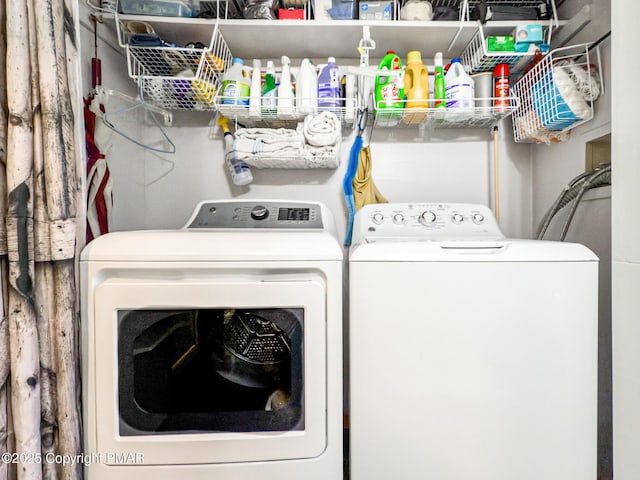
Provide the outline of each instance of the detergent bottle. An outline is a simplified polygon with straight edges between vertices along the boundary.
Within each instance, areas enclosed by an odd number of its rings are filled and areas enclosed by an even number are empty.
[[[320,111],[325,110],[331,111],[337,115],[339,114],[339,107],[341,106],[340,87],[339,70],[334,57],[328,57],[328,62],[321,70],[318,79],[318,106]]]
[[[390,71],[394,73],[390,75],[378,74],[375,79],[374,99],[375,97],[374,111],[377,117],[388,118],[400,118],[404,104],[404,91],[403,68],[401,60],[394,50],[388,50],[378,66],[378,71]]]
[[[233,59],[232,65],[224,75],[222,85],[221,103],[224,105],[249,105],[250,84],[244,69],[244,62],[242,58],[237,57]]]
[[[405,69],[404,82],[404,88],[406,100],[405,107],[405,113],[402,120],[406,123],[421,123],[426,117],[426,112],[420,112],[410,111],[413,109],[425,109],[429,108],[429,95],[428,72],[421,59],[421,53],[418,51],[409,51],[407,57],[407,64]]]
[[[474,81],[465,71],[458,57],[451,59],[450,66],[445,76],[446,96],[448,109],[455,109],[460,112],[470,112],[474,106]]]

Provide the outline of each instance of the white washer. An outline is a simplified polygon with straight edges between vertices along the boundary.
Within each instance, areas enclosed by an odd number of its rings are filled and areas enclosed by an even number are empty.
[[[184,229],[109,233],[89,243],[81,254],[85,468],[90,480],[173,480],[181,478],[192,480],[278,480],[289,478],[336,480],[343,478],[342,337],[342,249],[334,234],[332,214],[320,203],[302,202],[241,200],[202,202]]]
[[[583,480],[596,478],[597,291],[598,259],[590,250],[579,244],[508,239],[504,238],[490,210],[478,205],[417,203],[368,205],[357,212],[349,261],[350,318],[350,464],[352,480],[425,480]]]

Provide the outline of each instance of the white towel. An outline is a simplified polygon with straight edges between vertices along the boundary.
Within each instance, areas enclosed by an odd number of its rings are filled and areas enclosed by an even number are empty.
[[[279,143],[284,142],[289,143],[304,144],[304,138],[302,134],[296,130],[283,128],[279,128],[275,129],[271,128],[245,128],[241,129],[237,129],[235,135],[236,139],[244,139],[259,140],[263,143]]]
[[[318,114],[307,115],[304,120],[303,127],[304,138],[309,145],[318,146],[325,146],[336,145],[339,141],[341,137],[341,126],[340,121],[334,113],[329,111],[324,111]]]

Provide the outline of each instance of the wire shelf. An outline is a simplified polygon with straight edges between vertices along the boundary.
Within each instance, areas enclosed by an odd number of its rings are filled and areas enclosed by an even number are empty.
[[[545,142],[552,141],[563,133],[593,118],[593,101],[599,93],[597,78],[593,73],[594,66],[590,62],[588,44],[581,45],[559,48],[552,51],[540,61],[513,86],[512,92],[520,98],[520,105],[513,115],[514,138],[516,142]]]
[[[461,109],[453,108],[402,108],[382,109],[378,108],[374,114],[375,125],[379,127],[398,128],[407,128],[424,127],[436,129],[456,128],[490,128],[506,117],[510,115],[517,109],[519,101],[516,96],[505,98],[477,98],[472,101],[475,106]],[[503,106],[493,106],[496,101],[502,101],[507,103]]]
[[[354,99],[340,99],[339,102],[343,105],[347,102],[354,102],[347,107],[343,106],[337,107],[317,107],[310,110],[308,106],[302,110],[297,109],[294,101],[290,110],[278,113],[277,107],[255,107],[247,105],[225,104],[220,96],[216,96],[214,100],[214,106],[216,110],[229,119],[235,120],[238,124],[249,127],[282,128],[296,128],[297,125],[304,120],[307,115],[324,111],[330,111],[335,114],[343,127],[350,127],[355,124],[358,110]],[[249,97],[239,97],[238,102],[249,102]]]
[[[128,74],[133,80],[142,85],[143,90],[153,101],[156,105],[169,109],[196,110],[214,110],[214,99],[221,86],[224,73],[231,66],[233,57],[231,52],[218,27],[217,20],[213,27],[211,39],[207,46],[201,43],[184,46],[169,44],[167,39],[160,39],[153,31],[141,34],[132,32],[131,21],[121,21],[116,10],[115,18],[119,44],[126,52]],[[146,24],[134,21],[136,28]]]

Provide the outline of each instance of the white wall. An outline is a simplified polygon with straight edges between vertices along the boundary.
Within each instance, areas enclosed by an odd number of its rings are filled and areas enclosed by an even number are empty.
[[[640,100],[640,92],[637,87],[637,80],[640,76],[640,64],[633,59],[633,48],[638,37],[639,1],[612,1],[612,70],[616,75],[612,82],[612,133],[613,189],[612,199],[613,309],[614,429],[614,470],[616,480],[634,480],[640,478],[640,315],[640,296],[637,289],[640,282],[640,230],[637,223],[640,216],[640,204],[638,190],[640,183],[640,138],[636,113]]]

